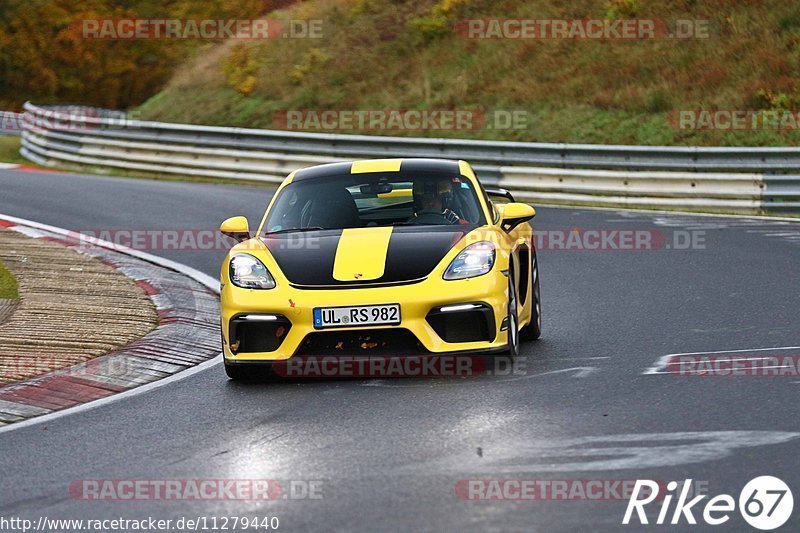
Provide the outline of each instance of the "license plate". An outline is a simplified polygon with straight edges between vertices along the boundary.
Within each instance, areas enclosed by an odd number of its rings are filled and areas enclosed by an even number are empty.
[[[351,327],[375,325],[400,324],[400,304],[388,304],[386,305],[358,306],[314,308],[313,313],[314,325],[316,329],[340,327]]]

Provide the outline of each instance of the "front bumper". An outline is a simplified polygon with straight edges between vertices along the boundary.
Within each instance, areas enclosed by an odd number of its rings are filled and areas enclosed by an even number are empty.
[[[428,278],[419,282],[388,287],[325,289],[300,289],[283,282],[271,290],[241,289],[228,283],[223,286],[221,294],[221,318],[224,357],[228,363],[282,361],[298,354],[311,354],[307,351],[312,343],[320,356],[320,338],[340,334],[345,341],[344,348],[354,346],[349,339],[372,335],[376,339],[389,338],[401,344],[390,346],[393,355],[422,353],[440,354],[503,349],[508,344],[505,326],[508,281],[504,274],[496,268],[488,274],[471,279],[450,281]],[[356,306],[399,303],[401,307],[401,323],[393,326],[368,326],[318,330],[314,328],[312,314],[315,307]],[[462,304],[475,304],[472,315],[466,329],[479,328],[482,319],[487,327],[478,334],[484,340],[463,342],[466,334],[451,321],[449,326],[441,319],[441,307]],[[247,314],[273,315],[277,318],[263,321],[263,334],[274,337],[244,344],[240,317]],[[375,342],[357,346],[358,354],[371,355],[385,346]],[[352,351],[334,349],[324,355],[353,355]],[[409,333],[409,342],[403,342],[404,332]],[[243,351],[243,348],[264,351]],[[231,339],[235,347],[231,351]]]

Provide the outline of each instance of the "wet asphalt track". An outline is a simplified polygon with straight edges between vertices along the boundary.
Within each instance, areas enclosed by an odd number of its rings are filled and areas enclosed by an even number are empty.
[[[0,508],[3,516],[63,518],[278,516],[281,530],[620,531],[626,501],[461,501],[455,485],[465,479],[629,480],[644,477],[664,481],[692,478],[707,483],[710,492],[738,495],[745,482],[758,475],[775,475],[788,482],[800,499],[800,423],[797,416],[800,377],[691,377],[642,373],[669,353],[800,346],[800,224],[693,216],[571,209],[541,208],[535,222],[537,229],[653,229],[671,239],[674,231],[704,231],[705,249],[642,251],[587,251],[539,250],[545,323],[543,339],[523,346],[525,375],[453,379],[373,380],[240,384],[227,381],[220,365],[153,391],[49,422],[0,434]],[[255,225],[271,193],[266,189],[2,170],[0,174],[0,212],[79,231],[113,228],[156,229],[214,229],[225,217],[243,213]],[[69,483],[83,479],[182,479],[255,478],[320,481],[323,498],[262,502],[84,501],[70,498]],[[216,276],[224,251],[151,251]],[[737,513],[717,531],[748,531],[748,526]],[[785,530],[796,530],[800,519],[797,509]],[[800,349],[780,353],[800,355]]]

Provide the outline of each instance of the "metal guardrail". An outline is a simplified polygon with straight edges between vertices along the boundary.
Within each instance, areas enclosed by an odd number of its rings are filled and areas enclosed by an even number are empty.
[[[7,135],[20,135],[22,128],[23,114],[9,111],[0,111],[0,136]]]
[[[324,162],[373,157],[441,157],[467,160],[474,164],[483,181],[513,190],[522,200],[541,203],[635,207],[758,214],[765,212],[800,213],[800,176],[764,172],[800,172],[800,147],[746,148],[659,147],[552,144],[307,133],[191,125],[129,120],[121,112],[79,107],[40,107],[26,102],[21,154],[42,165],[78,165],[169,174],[278,182],[292,170]]]

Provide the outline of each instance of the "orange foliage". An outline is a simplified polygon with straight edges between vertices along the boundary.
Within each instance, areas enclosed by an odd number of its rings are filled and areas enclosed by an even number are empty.
[[[258,18],[289,2],[277,0],[209,0],[201,2],[190,0],[134,0],[125,3],[126,7],[113,0],[49,0],[43,1],[21,0],[0,0],[0,109],[18,109],[24,101],[71,103],[123,108],[139,104],[157,92],[187,55],[206,42],[197,40],[125,40],[121,41],[84,39],[80,29],[82,20],[115,18],[202,19]]]

